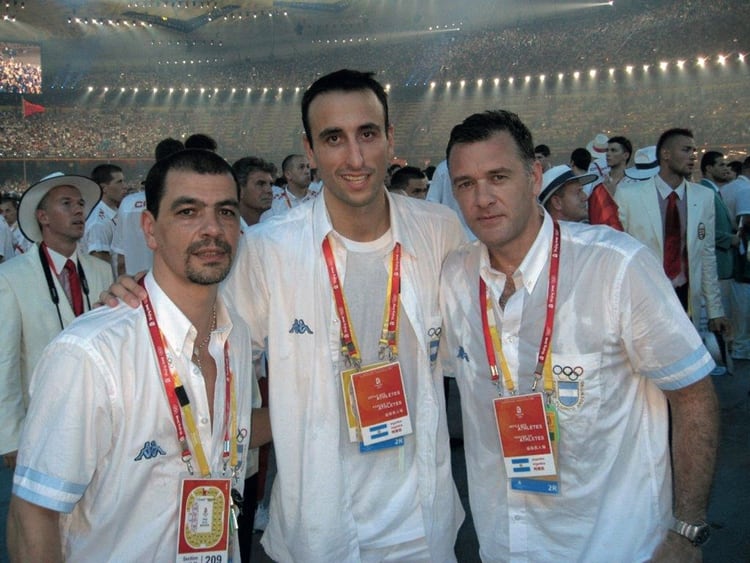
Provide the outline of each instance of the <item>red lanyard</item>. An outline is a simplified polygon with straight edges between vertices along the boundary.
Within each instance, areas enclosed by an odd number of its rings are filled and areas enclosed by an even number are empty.
[[[385,359],[387,354],[389,360],[397,359],[398,353],[397,342],[399,305],[401,285],[400,278],[401,245],[396,243],[391,254],[391,264],[385,306],[381,338],[379,342],[381,359]],[[341,351],[346,360],[357,368],[361,366],[361,354],[352,325],[329,239],[325,237],[322,246],[335,303],[337,314],[341,324]]]
[[[553,225],[553,234],[547,295],[547,309],[545,323],[538,354],[532,387],[532,391],[536,391],[539,380],[544,376],[544,389],[547,394],[552,393],[554,385],[550,368],[551,358],[549,354],[554,323],[554,315],[556,307],[559,267],[560,249],[560,231],[559,224],[555,221]],[[499,380],[499,373],[503,373],[505,387],[511,394],[515,393],[515,387],[505,359],[495,323],[490,321],[489,312],[491,308],[488,304],[486,283],[480,276],[479,283],[479,293],[485,348],[490,368],[490,379],[497,384]],[[495,352],[496,347],[501,360],[499,366]]]
[[[188,395],[179,378],[177,371],[170,368],[165,342],[161,332],[149,296],[142,302],[152,342],[157,356],[158,364],[182,452],[182,460],[186,463],[189,473],[193,473],[191,462],[192,456],[190,446],[191,441],[202,477],[210,476],[210,471],[194,419]],[[230,463],[232,467],[238,467],[236,435],[236,399],[232,391],[232,373],[230,367],[228,350],[229,346],[226,340],[224,348],[225,388],[224,415],[224,442],[222,456],[225,470]]]

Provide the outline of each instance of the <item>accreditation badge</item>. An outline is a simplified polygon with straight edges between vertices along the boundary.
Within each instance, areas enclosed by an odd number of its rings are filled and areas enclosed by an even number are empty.
[[[176,563],[225,563],[229,561],[230,543],[229,525],[231,500],[231,478],[202,478],[184,477],[181,484],[177,554]]]
[[[540,392],[531,394],[501,397],[494,400],[495,416],[507,475],[511,482],[512,489],[514,480],[550,476],[556,476],[556,465],[544,397]]]
[[[351,375],[355,411],[357,415],[363,446],[368,447],[388,442],[398,445],[403,444],[403,437],[412,433],[412,429],[401,370],[398,362],[368,366]]]

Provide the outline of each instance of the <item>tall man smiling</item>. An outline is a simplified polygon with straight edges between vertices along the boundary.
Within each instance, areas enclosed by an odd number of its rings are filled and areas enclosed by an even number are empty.
[[[441,374],[434,364],[440,324],[437,296],[438,275],[445,255],[464,239],[456,215],[436,204],[388,195],[383,181],[394,144],[385,91],[371,74],[343,69],[318,79],[305,93],[302,103],[305,147],[310,164],[318,169],[324,188],[312,204],[293,208],[279,220],[251,229],[227,288],[233,304],[250,322],[256,347],[268,340],[269,396],[278,470],[270,507],[270,520],[261,542],[270,556],[279,561],[453,561],[453,545],[463,514],[452,479]],[[382,377],[383,383],[394,387],[405,401],[412,431],[368,448],[348,417],[349,377],[381,361],[390,362]],[[306,291],[296,291],[299,280],[306,280]],[[383,321],[390,326],[383,334]]]

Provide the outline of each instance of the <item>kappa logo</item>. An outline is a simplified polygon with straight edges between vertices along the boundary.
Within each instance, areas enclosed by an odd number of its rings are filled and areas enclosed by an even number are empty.
[[[143,459],[151,459],[156,457],[160,455],[166,455],[166,453],[156,442],[155,440],[145,442],[138,455],[134,459],[134,461],[139,461]]]
[[[289,333],[300,334],[314,334],[308,325],[301,319],[295,319],[289,332]]]
[[[466,362],[470,362],[469,357],[465,350],[464,350],[463,346],[459,346],[457,354],[457,358],[460,359],[465,360]]]

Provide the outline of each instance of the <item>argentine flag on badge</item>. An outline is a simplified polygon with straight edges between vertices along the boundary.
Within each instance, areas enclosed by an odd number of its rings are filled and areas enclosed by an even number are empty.
[[[557,381],[558,395],[558,400],[561,405],[565,407],[575,407],[580,403],[582,396],[582,382],[578,381]]]

